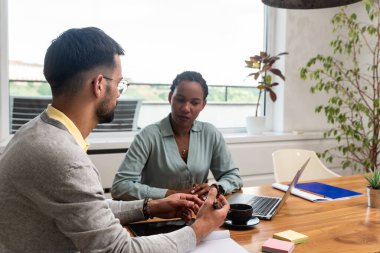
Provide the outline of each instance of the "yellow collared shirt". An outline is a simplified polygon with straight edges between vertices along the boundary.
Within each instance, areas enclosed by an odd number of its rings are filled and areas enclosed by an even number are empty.
[[[79,130],[73,122],[63,113],[49,104],[47,109],[47,113],[49,117],[56,120],[60,122],[67,128],[70,133],[75,139],[77,143],[81,146],[84,151],[87,151],[89,147],[89,143],[84,139]]]

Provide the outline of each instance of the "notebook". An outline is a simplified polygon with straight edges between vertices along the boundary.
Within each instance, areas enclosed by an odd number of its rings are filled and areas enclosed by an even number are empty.
[[[309,182],[311,183],[306,183],[296,184],[296,188],[304,190],[313,193],[317,194],[325,198],[336,199],[338,199],[347,198],[364,195],[361,193],[357,192],[339,187],[334,186],[318,182]]]
[[[275,253],[290,253],[294,250],[295,246],[296,245],[292,242],[282,241],[277,239],[271,238],[269,238],[262,246],[262,252]]]
[[[195,220],[193,219],[189,222],[185,222],[184,220],[180,219],[175,219],[171,220],[166,220],[150,222],[143,222],[131,223],[127,225],[135,236],[148,236],[157,234],[166,233],[172,232],[184,227],[187,226],[191,225]]]
[[[303,243],[308,241],[308,236],[298,232],[291,230],[288,230],[280,232],[274,234],[273,237],[273,238],[281,240],[293,242],[294,244],[298,244]]]
[[[230,233],[229,230],[221,230],[217,231],[214,231],[204,238],[201,241],[194,250],[189,253],[202,253],[217,252],[221,253],[225,252],[244,253],[248,253],[248,251],[246,250],[230,237]],[[187,223],[185,221],[178,219],[173,220],[166,220],[158,221],[140,222],[127,224],[133,234],[136,236],[147,236],[159,234],[172,232],[187,226],[191,225],[195,220],[193,219]]]
[[[287,199],[291,193],[291,191],[297,183],[299,179],[307,165],[310,159],[309,157],[302,166],[297,172],[290,185],[288,189],[282,197],[282,198],[277,197],[263,196],[248,194],[240,193],[236,193],[231,196],[228,200],[229,204],[241,203],[250,204],[253,208],[253,215],[260,219],[264,219],[269,220],[278,212]]]
[[[218,231],[214,231],[204,238],[201,241],[194,250],[193,250],[188,253],[208,253],[212,252],[225,253],[249,253],[248,251],[231,238],[230,239],[230,234],[229,230],[222,230]]]

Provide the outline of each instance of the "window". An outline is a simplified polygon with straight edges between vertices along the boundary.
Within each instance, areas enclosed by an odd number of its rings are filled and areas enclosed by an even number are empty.
[[[122,45],[127,54],[122,60],[124,76],[130,78],[139,85],[132,86],[124,97],[143,99],[138,125],[142,127],[159,119],[166,115],[170,109],[167,103],[168,86],[178,73],[187,70],[200,71],[210,86],[209,102],[199,119],[214,123],[217,127],[244,127],[244,116],[254,111],[256,91],[252,86],[256,83],[245,78],[249,72],[245,67],[244,59],[264,49],[264,7],[261,1],[249,0],[115,0],[72,0],[60,1],[38,0],[8,0],[9,78],[9,96],[50,96],[50,90],[44,79],[42,72],[42,65],[45,52],[51,41],[62,32],[73,27],[95,26],[102,29]],[[226,116],[216,112],[221,110],[230,114]],[[152,113],[158,118],[151,118]],[[157,110],[157,114],[150,111]]]

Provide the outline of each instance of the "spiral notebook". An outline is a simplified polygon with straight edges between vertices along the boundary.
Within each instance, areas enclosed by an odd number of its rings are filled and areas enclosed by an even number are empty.
[[[172,220],[165,220],[149,222],[141,222],[131,223],[127,225],[135,236],[148,236],[163,233],[167,233],[175,231],[186,226],[188,226],[192,224],[195,220],[196,219],[193,219],[189,222],[185,222],[184,220],[180,219],[174,219]]]
[[[312,193],[319,195],[324,198],[329,198],[335,200],[345,198],[349,198],[364,195],[362,194],[363,193],[357,192],[343,188],[330,185],[318,182],[311,182],[307,183],[302,183],[296,184],[296,188]]]
[[[217,231],[214,231],[204,238],[200,242],[195,249],[188,253],[208,253],[212,252],[227,253],[233,252],[234,253],[248,253],[248,251],[241,246],[235,241],[231,238],[229,230],[221,230]],[[145,222],[141,222],[128,224],[128,226],[132,232],[136,236],[147,236],[164,233],[169,233],[190,225],[194,222],[194,218],[190,222],[186,222],[180,219],[176,219],[174,220],[166,220]]]
[[[296,196],[300,197],[312,202],[322,202],[347,199],[354,197],[363,196],[363,193],[357,192],[343,188],[317,182],[312,182],[310,183],[301,183],[296,185],[297,188],[292,189],[291,193]],[[288,185],[277,183],[272,183],[272,187],[283,191],[287,191],[289,187]]]

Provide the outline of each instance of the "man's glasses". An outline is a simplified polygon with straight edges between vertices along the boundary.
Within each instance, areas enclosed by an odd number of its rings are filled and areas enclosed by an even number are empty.
[[[124,79],[119,82],[117,87],[120,94],[120,95],[124,93],[128,88],[130,84],[127,80]],[[107,77],[103,75],[103,76],[106,80],[113,81],[114,79]]]

